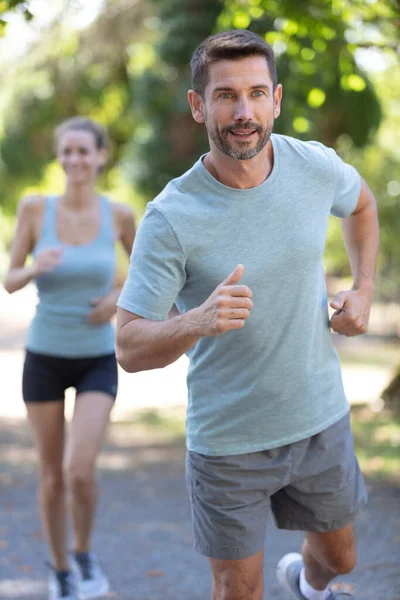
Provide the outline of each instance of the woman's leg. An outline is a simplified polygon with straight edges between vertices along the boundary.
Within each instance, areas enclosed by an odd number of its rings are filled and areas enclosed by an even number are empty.
[[[92,530],[96,504],[95,462],[98,454],[103,444],[109,419],[110,412],[113,406],[114,398],[108,394],[101,392],[85,392],[77,394],[73,418],[70,425],[64,467],[70,495],[71,510],[74,538],[74,551],[79,552],[88,552],[90,544],[90,535]]]
[[[68,570],[66,542],[65,503],[64,496],[63,473],[64,423],[64,400],[46,402],[26,402],[29,423],[33,432],[35,443],[39,453],[40,471],[39,504],[44,528],[49,544],[54,567],[58,570]]]

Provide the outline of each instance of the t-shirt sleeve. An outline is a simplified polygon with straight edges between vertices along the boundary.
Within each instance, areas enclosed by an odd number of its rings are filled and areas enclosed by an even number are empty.
[[[329,157],[333,167],[334,181],[334,193],[333,202],[331,208],[331,214],[335,216],[343,218],[351,215],[354,211],[357,205],[361,189],[361,179],[359,174],[356,169],[342,160],[333,149],[327,149]]]
[[[175,233],[162,213],[153,207],[149,207],[138,228],[132,251],[129,272],[117,304],[120,307],[141,317],[152,320],[165,320],[186,280],[185,261],[183,251]]]

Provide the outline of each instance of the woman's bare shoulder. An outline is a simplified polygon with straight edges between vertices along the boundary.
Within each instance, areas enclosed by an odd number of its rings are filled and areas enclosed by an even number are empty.
[[[133,216],[133,212],[131,207],[129,205],[118,202],[111,202],[113,212],[117,218],[124,219]]]
[[[43,212],[46,200],[46,196],[40,195],[27,195],[20,200],[18,207],[18,214],[20,218],[31,218],[40,217]]]

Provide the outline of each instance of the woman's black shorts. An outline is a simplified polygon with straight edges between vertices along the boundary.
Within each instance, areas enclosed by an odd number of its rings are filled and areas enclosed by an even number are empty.
[[[64,393],[67,388],[74,387],[77,394],[85,392],[103,392],[109,394],[115,399],[117,393],[118,379],[116,358],[114,353],[97,357],[85,358],[66,358],[40,354],[27,350],[23,370],[23,398],[25,402],[46,402],[64,399]]]

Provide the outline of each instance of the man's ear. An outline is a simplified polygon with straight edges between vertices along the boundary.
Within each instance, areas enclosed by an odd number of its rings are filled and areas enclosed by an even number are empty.
[[[275,118],[279,117],[281,109],[282,93],[282,85],[278,84],[275,89],[274,94],[274,118]]]
[[[205,123],[204,106],[203,101],[199,94],[192,90],[188,90],[188,100],[194,120],[198,123]]]

